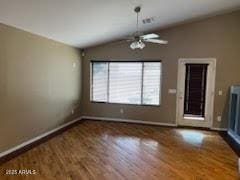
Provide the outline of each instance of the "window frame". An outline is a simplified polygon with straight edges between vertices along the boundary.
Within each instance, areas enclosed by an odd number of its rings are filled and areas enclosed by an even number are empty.
[[[162,61],[160,60],[91,60],[90,63],[90,103],[105,104],[114,104],[118,105],[143,106],[148,106],[159,107],[161,104],[162,85]],[[142,63],[143,66],[145,62],[146,63],[155,63],[153,62],[157,62],[161,64],[160,75],[159,79],[160,81],[159,86],[160,84],[159,93],[159,104],[143,104],[143,82],[144,74],[144,70],[142,67],[141,79],[142,77],[141,86],[141,104],[120,103],[110,102],[109,101],[109,63]],[[108,85],[107,90],[108,88],[107,97],[107,101],[94,101],[93,98],[93,64],[95,63],[108,63]]]

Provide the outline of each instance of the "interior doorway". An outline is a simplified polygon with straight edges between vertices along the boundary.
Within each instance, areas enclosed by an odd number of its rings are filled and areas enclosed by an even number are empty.
[[[206,127],[212,127],[213,113],[214,97],[215,79],[216,59],[212,58],[203,59],[199,58],[200,59],[179,59],[178,70],[178,78],[177,101],[177,124],[185,126]]]

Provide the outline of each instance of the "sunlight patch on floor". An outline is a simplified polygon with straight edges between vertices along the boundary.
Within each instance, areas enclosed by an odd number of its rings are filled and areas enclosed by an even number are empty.
[[[186,141],[188,143],[196,145],[200,145],[204,142],[203,141],[206,136],[204,133],[198,131],[192,130],[179,130],[178,133],[183,137],[184,141]]]

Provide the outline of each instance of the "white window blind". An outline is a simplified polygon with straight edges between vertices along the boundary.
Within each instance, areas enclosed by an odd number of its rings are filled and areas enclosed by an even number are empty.
[[[92,80],[91,85],[91,101],[97,102],[116,103],[126,104],[147,105],[160,105],[160,92],[161,78],[160,80],[161,72],[161,62],[106,62],[92,61],[92,72],[91,76]]]
[[[109,75],[109,102],[116,103],[137,104],[141,104],[141,85],[142,79],[141,81],[142,68],[142,64],[140,63],[110,63],[109,70],[110,70]]]
[[[92,66],[92,99],[97,102],[107,102],[108,97],[107,99],[108,83],[108,63],[93,63]]]
[[[154,105],[158,105],[160,100],[160,93],[159,95],[160,89],[160,78],[161,64],[159,63],[144,63],[143,82],[143,104]]]

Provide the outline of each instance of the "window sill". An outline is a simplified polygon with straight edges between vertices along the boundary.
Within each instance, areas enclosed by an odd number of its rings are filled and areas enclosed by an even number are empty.
[[[141,108],[141,106],[145,107],[143,106],[148,107],[160,107],[160,103],[159,105],[155,105],[141,104],[130,104],[120,103],[116,103],[102,102],[94,101],[90,101],[90,103],[101,104],[117,105],[134,106],[140,106]]]

